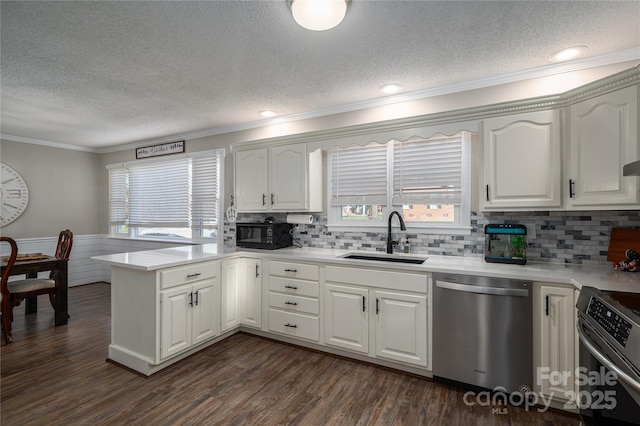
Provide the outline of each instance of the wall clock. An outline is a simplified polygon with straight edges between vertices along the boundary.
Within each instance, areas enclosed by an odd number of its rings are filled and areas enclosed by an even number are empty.
[[[25,181],[14,169],[0,162],[1,169],[0,172],[0,191],[1,195],[0,216],[0,227],[7,225],[17,219],[23,213],[27,206],[29,199],[29,192]]]

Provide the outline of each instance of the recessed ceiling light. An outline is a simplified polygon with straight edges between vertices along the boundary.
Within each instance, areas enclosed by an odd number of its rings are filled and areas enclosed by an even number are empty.
[[[560,62],[569,60],[574,58],[578,56],[588,49],[586,46],[574,46],[557,52],[553,54],[549,57],[549,61],[554,62]]]
[[[267,110],[264,110],[260,111],[260,113],[263,117],[267,117],[268,118],[276,116],[276,113],[273,111]]]
[[[387,84],[381,87],[380,90],[385,93],[387,94],[391,94],[399,92],[402,88],[403,87],[402,85],[393,83],[394,84]]]

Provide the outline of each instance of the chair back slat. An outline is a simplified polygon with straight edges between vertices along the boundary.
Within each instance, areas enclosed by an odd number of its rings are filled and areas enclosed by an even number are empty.
[[[73,242],[73,233],[68,228],[67,230],[61,231],[59,235],[58,243],[56,248],[55,257],[61,259],[68,259],[70,255]],[[55,271],[51,271],[49,278],[54,279],[55,275]]]
[[[68,229],[61,232],[59,236],[58,242],[55,255],[58,258],[68,259],[69,258],[73,242],[73,233]]]

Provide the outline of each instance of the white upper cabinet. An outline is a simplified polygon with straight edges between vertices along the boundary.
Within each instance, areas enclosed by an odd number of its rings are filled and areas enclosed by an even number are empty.
[[[566,178],[567,202],[567,209],[602,208],[639,208],[638,177],[626,177],[622,175],[623,165],[639,158],[638,125],[638,87],[636,85],[583,101],[570,106],[569,110],[570,132],[570,147],[568,159],[569,174]]]
[[[268,211],[270,207],[268,203],[267,196],[269,191],[268,186],[268,148],[263,148],[246,151],[239,151],[234,154],[234,163],[235,200],[237,204],[237,210],[247,212]]]
[[[236,151],[234,156],[235,166],[235,193],[238,212],[288,211],[323,211],[323,191],[322,152],[319,150],[309,153],[306,144],[287,145]]]
[[[543,208],[557,208],[561,206],[561,146],[559,113],[555,110],[550,110],[486,119],[483,124],[482,161],[483,165],[483,177],[481,189],[481,210],[531,210]]]

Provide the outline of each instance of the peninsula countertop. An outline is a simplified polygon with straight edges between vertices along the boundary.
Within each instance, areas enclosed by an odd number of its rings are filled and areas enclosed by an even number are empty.
[[[91,259],[119,267],[151,271],[199,262],[242,256],[254,256],[268,259],[313,262],[342,266],[353,266],[401,271],[451,273],[527,280],[553,283],[570,284],[579,289],[583,286],[590,286],[605,290],[611,290],[640,293],[640,272],[624,272],[615,270],[611,267],[589,266],[540,262],[530,262],[526,265],[516,265],[488,263],[479,257],[470,257],[397,254],[393,256],[426,257],[426,261],[421,264],[409,264],[367,260],[347,259],[342,257],[352,252],[345,250],[293,247],[276,250],[263,250],[234,248],[226,249],[216,244],[204,244],[200,245],[187,245],[170,248],[95,256]],[[372,254],[386,256],[378,252],[359,251],[358,254]]]

